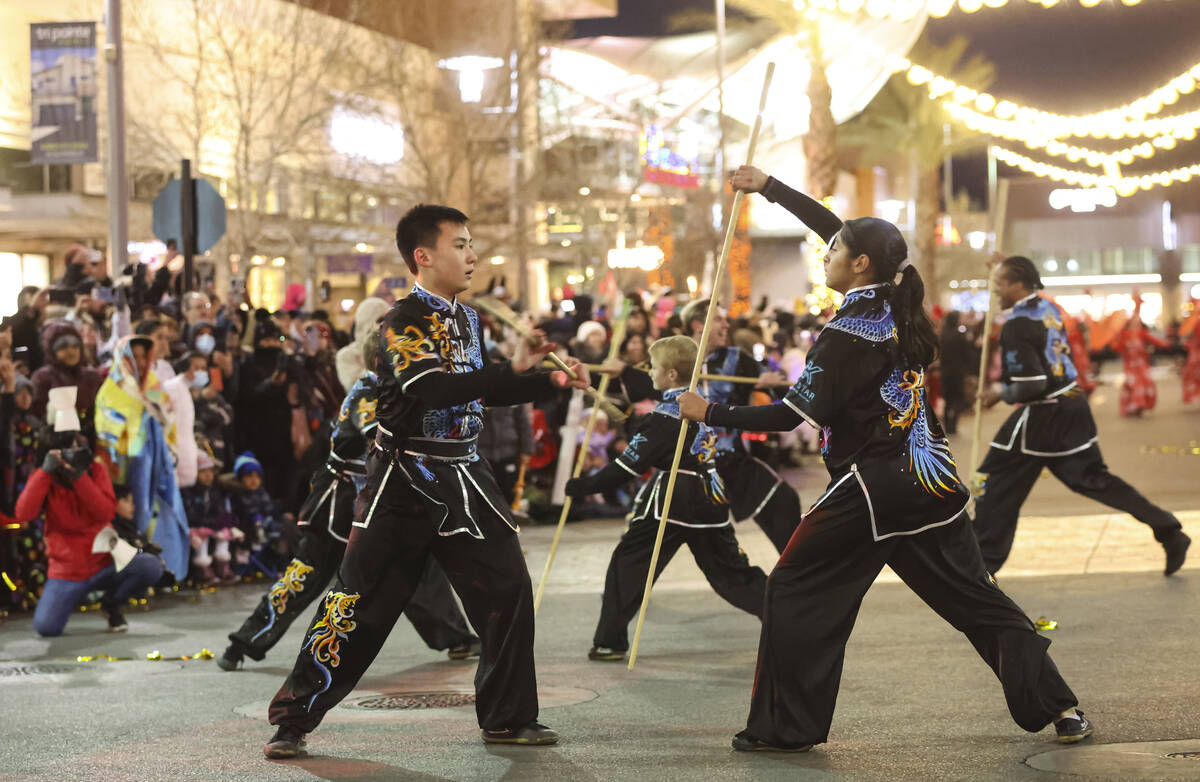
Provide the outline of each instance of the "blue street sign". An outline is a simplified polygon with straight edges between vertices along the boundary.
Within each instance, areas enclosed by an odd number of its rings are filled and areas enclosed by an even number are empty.
[[[194,185],[197,220],[196,253],[203,253],[212,248],[223,236],[226,230],[226,206],[223,197],[205,178],[192,179]],[[173,239],[182,246],[181,179],[173,179],[158,194],[153,203],[152,229],[155,236],[162,241]]]

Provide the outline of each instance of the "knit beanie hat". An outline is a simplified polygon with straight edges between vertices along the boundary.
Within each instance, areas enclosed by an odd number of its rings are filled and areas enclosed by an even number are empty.
[[[236,458],[234,465],[234,476],[240,479],[246,472],[258,472],[261,476],[263,469],[260,463],[251,451],[245,451]]]

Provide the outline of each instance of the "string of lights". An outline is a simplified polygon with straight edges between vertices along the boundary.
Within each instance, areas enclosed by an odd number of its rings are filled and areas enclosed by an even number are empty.
[[[1182,117],[1188,119],[1177,124],[1171,132],[1156,136],[1151,140],[1113,151],[1100,151],[1067,143],[1044,134],[1042,129],[1037,126],[998,120],[968,109],[952,101],[943,101],[943,107],[951,117],[971,130],[1011,141],[1019,141],[1031,150],[1040,150],[1052,156],[1064,157],[1071,162],[1085,161],[1088,165],[1099,167],[1114,164],[1128,165],[1139,159],[1149,159],[1159,151],[1175,149],[1179,141],[1190,141],[1196,138],[1200,124],[1200,111]]]
[[[1122,197],[1130,196],[1139,190],[1148,190],[1154,187],[1189,181],[1194,177],[1200,177],[1200,163],[1173,169],[1138,175],[1122,175],[1114,167],[1102,174],[1065,168],[1038,161],[1001,146],[992,146],[992,152],[996,159],[1028,173],[1073,185],[1091,187],[1111,187]]]
[[[1009,4],[1010,0],[779,0],[784,3],[790,3],[795,10],[805,12],[833,12],[850,15],[865,14],[877,19],[910,20],[923,12],[938,18],[944,17],[956,9],[971,15],[984,9],[999,9]],[[1071,0],[1026,0],[1029,4],[1038,5],[1048,9]],[[1075,0],[1083,8],[1093,8],[1101,4],[1102,0]],[[1119,0],[1125,6],[1137,6],[1143,0]]]
[[[1169,135],[1181,139],[1188,130],[1200,129],[1200,110],[1172,116],[1155,117],[1164,107],[1178,102],[1181,96],[1194,92],[1200,82],[1200,62],[1151,93],[1118,108],[1085,115],[1065,115],[1047,112],[1006,100],[998,100],[988,93],[975,90],[902,57],[896,56],[888,60],[894,72],[903,72],[910,83],[917,86],[926,85],[931,98],[942,98],[966,110],[990,118],[1036,129],[1038,136],[1049,139],[1080,137],[1120,139]],[[1012,131],[1014,137],[1022,134]]]
[[[965,13],[971,14],[986,8],[995,9],[1003,7],[1008,4],[1009,0],[929,0],[928,11],[932,17],[943,17],[949,14],[957,4],[958,9]],[[1060,0],[1026,0],[1032,4],[1039,5],[1047,9],[1059,5]],[[1085,8],[1093,8],[1099,5],[1103,0],[1078,0],[1078,4]],[[1140,4],[1141,0],[1120,0],[1123,6],[1135,6]]]

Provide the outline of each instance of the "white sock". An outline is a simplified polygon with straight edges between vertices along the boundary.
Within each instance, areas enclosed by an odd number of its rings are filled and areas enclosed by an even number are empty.
[[[213,556],[217,561],[224,562],[228,562],[231,558],[229,550],[229,540],[216,540],[213,545]]]
[[[1076,708],[1072,707],[1070,709],[1063,711],[1055,721],[1067,718],[1074,718],[1078,716]]]

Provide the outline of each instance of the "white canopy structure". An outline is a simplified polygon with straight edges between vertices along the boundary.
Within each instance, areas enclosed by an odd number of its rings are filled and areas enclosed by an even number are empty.
[[[699,109],[718,111],[715,31],[661,38],[601,37],[574,40],[548,49],[542,72],[552,80],[590,99],[594,107],[623,110],[635,103],[655,103],[665,124],[671,122],[673,107],[678,118]],[[777,68],[767,110],[777,142],[796,138],[808,130],[809,102],[805,94],[810,72],[810,61],[804,37],[778,33],[769,25],[759,23],[727,31],[725,43],[726,66],[724,92],[725,115],[748,126],[753,121],[766,62],[775,61]],[[906,21],[826,14],[821,17],[820,34],[833,96],[832,110],[839,123],[860,112],[890,75],[888,55],[905,55],[921,33],[927,17],[923,14]]]

